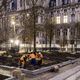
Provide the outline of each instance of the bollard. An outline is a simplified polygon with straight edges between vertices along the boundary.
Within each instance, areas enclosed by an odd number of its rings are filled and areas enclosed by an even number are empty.
[[[17,68],[13,70],[12,69],[11,75],[17,80],[24,80],[24,75],[20,69],[21,68]]]
[[[59,66],[58,65],[54,65],[50,70],[50,72],[58,72],[59,70]]]

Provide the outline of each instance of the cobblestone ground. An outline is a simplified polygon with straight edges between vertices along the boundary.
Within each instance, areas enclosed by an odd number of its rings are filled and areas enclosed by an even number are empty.
[[[47,80],[63,72],[67,70],[75,67],[79,65],[79,63],[77,64],[76,62],[75,64],[71,64],[64,67],[60,69],[61,70],[57,73],[53,72],[48,72],[41,74],[37,76],[32,77],[34,78],[29,78],[26,76],[27,77],[23,80]]]
[[[54,72],[49,72],[49,71],[45,73],[43,73],[33,77],[31,75],[30,77],[26,76],[25,76],[23,80],[48,80],[53,77],[63,72],[65,72],[65,71],[75,67],[79,65],[80,65],[79,61],[78,63],[71,64],[64,67],[60,68],[60,71],[56,73]],[[11,71],[7,70],[0,69],[0,74],[9,75],[11,75]],[[79,77],[75,80],[80,80],[80,77]]]

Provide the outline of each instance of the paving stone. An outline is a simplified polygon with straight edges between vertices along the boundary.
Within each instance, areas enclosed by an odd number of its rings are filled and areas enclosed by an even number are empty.
[[[64,80],[68,77],[76,73],[80,70],[80,66],[78,66],[65,72],[56,76],[55,77],[50,79],[51,80]],[[71,80],[73,80],[72,78]]]

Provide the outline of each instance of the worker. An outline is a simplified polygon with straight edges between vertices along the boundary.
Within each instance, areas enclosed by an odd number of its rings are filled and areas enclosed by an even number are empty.
[[[33,53],[35,52],[31,52],[29,56],[30,61],[33,66],[37,65],[36,64],[36,55]]]
[[[40,67],[42,63],[43,55],[41,53],[41,52],[37,53],[36,52],[36,57],[37,63]]]
[[[25,68],[26,68],[27,59],[27,55],[23,55],[20,59],[19,61],[20,67]]]

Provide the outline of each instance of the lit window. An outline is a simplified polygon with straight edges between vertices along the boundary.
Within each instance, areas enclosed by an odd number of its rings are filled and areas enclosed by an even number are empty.
[[[68,16],[64,16],[63,21],[63,23],[68,23]]]
[[[59,24],[60,24],[60,16],[57,16],[56,19],[56,23]]]

